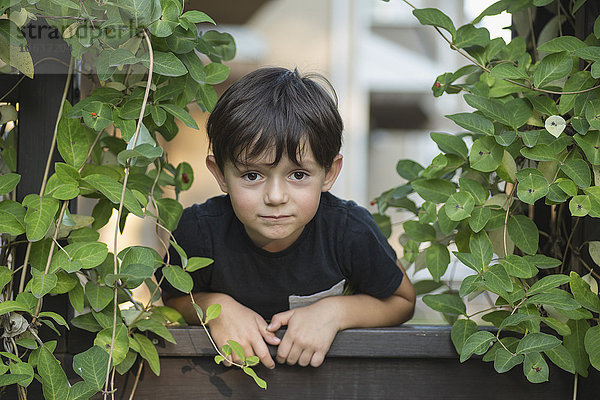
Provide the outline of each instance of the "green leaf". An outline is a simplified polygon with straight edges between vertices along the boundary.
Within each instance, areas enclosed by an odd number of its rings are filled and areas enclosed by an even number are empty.
[[[520,179],[517,186],[517,196],[522,201],[529,204],[534,204],[538,200],[544,197],[548,193],[549,185],[545,178],[533,173],[531,173]]]
[[[520,153],[525,157],[531,160],[538,161],[557,161],[558,159],[557,155],[554,153],[553,149],[550,145],[544,144],[538,144],[530,148],[525,147],[520,150]]]
[[[469,157],[470,164],[473,169],[483,172],[490,172],[495,170],[501,165],[504,150],[501,146],[497,144],[493,137],[485,136],[476,140],[473,144]]]
[[[84,303],[84,296],[83,287],[79,284],[77,284],[73,289],[68,292],[70,302],[73,307],[76,311],[80,313],[83,311]]]
[[[70,388],[68,400],[87,400],[97,392],[98,390],[88,383],[84,381],[78,381]]]
[[[210,265],[215,261],[211,259],[203,257],[191,257],[188,261],[188,263],[185,269],[188,272],[192,272]]]
[[[174,104],[160,104],[160,108],[161,107],[170,114],[182,121],[187,126],[194,129],[199,129],[197,124],[188,112],[182,108]]]
[[[477,207],[472,212],[468,222],[471,230],[476,233],[482,230],[486,225],[491,217],[492,213],[490,209],[486,207]]]
[[[437,145],[439,149],[443,152],[447,154],[456,154],[466,160],[468,154],[468,150],[466,145],[463,140],[459,137],[451,134],[432,132],[430,135],[432,139]]]
[[[113,297],[113,290],[106,286],[101,286],[93,281],[88,281],[85,286],[85,296],[88,300],[92,308],[97,312],[101,311],[112,301]]]
[[[213,85],[221,83],[225,81],[229,75],[230,70],[229,67],[223,64],[213,62],[205,66],[206,80],[207,84]]]
[[[445,210],[448,217],[449,218],[454,221],[460,221],[471,216],[471,212],[473,211],[475,202],[472,195],[468,192],[464,191],[458,191],[460,192],[453,193],[448,199],[445,206]]]
[[[591,208],[591,203],[589,195],[580,195],[572,198],[569,204],[569,209],[572,216],[578,217],[582,217],[586,215],[590,212]]]
[[[517,326],[523,322],[526,321],[536,320],[540,320],[540,317],[537,315],[531,315],[518,313],[507,316],[501,323],[498,328],[501,330],[513,326]]]
[[[124,360],[129,349],[129,341],[127,327],[122,323],[117,322],[115,330],[115,336],[112,354],[112,361],[113,365],[117,365]],[[112,339],[113,327],[107,327],[100,331],[96,336],[93,344],[107,353],[105,354],[109,354],[111,349]],[[106,373],[105,369],[104,373]]]
[[[585,337],[590,327],[588,322],[584,319],[580,319],[578,320],[569,320],[567,323],[572,333],[570,335],[563,338],[563,343],[565,347],[569,352],[572,357],[575,364],[575,369],[577,373],[584,377],[588,377],[588,367],[590,364],[589,356],[585,349]]]
[[[524,99],[516,98],[503,103],[498,100],[471,94],[465,94],[464,98],[468,105],[481,111],[487,117],[510,127],[515,130],[525,124],[531,115],[531,110],[528,103]]]
[[[500,260],[500,263],[504,268],[509,275],[517,277],[526,279],[535,276],[538,272],[537,268],[525,259],[525,258],[515,255],[511,254]]]
[[[87,382],[93,386],[97,391],[105,384],[107,370],[108,368],[109,356],[107,352],[97,346],[94,346],[89,349],[81,353],[77,354],[73,357],[73,370]]]
[[[519,343],[517,347],[517,354],[524,354],[545,351],[556,347],[560,345],[561,341],[554,336],[547,334],[539,332],[533,332],[525,336]]]
[[[28,240],[34,242],[43,239],[52,224],[55,215],[59,206],[59,202],[55,199],[46,196],[42,197],[36,194],[30,194],[25,197],[23,204],[27,209],[24,221]]]
[[[6,195],[15,189],[21,178],[20,174],[12,173],[7,173],[0,176],[0,196]]]
[[[146,360],[147,360],[153,372],[158,376],[160,375],[160,363],[157,351],[155,347],[152,343],[147,337],[140,334],[134,333],[134,338],[140,346],[140,355]]]
[[[177,56],[171,52],[166,52],[154,51],[153,72],[160,75],[174,77],[181,76],[187,74],[188,70],[182,62]],[[149,65],[149,59],[147,55],[146,58],[142,59],[142,62],[148,69]]]
[[[534,86],[539,88],[545,86],[551,82],[564,77],[569,73],[573,65],[571,57],[568,52],[562,52],[558,53],[554,53],[547,56],[539,63],[534,73]]]
[[[44,271],[39,270],[32,268],[31,272],[33,276],[30,285],[30,289],[32,293],[36,298],[40,298],[47,294],[56,286],[58,279],[55,273],[51,273],[45,274]]]
[[[187,11],[180,17],[186,19],[190,22],[196,24],[196,23],[209,22],[215,25],[215,23],[213,19],[206,14],[202,12],[194,10],[190,10],[192,11]]]
[[[96,131],[100,131],[107,127],[113,122],[113,118],[112,109],[109,105],[99,101],[92,101],[85,105],[82,113],[85,124]]]
[[[65,373],[61,367],[59,362],[45,344],[44,346],[40,348],[37,369],[41,379],[44,398],[48,400],[63,400],[68,397],[69,389],[69,383]]]
[[[156,3],[152,0],[119,0],[118,6],[121,12],[121,16],[125,22],[130,22],[135,27],[144,27],[150,24],[155,18],[153,18],[154,14],[154,8]]]
[[[473,46],[478,46],[485,47],[489,43],[490,39],[490,35],[489,31],[485,28],[477,28],[470,24],[467,24],[460,27],[456,32],[453,43],[457,48],[463,48]]]
[[[600,370],[600,325],[597,325],[587,330],[584,340],[584,345],[586,350],[589,355],[590,362],[592,366],[598,370]]]
[[[208,112],[212,111],[218,99],[218,95],[213,87],[209,85],[200,85],[198,89],[197,96],[196,95],[197,102],[201,109]]]
[[[123,48],[118,48],[114,49],[108,49],[104,51],[109,52],[109,66],[113,67],[131,64],[135,64],[140,61],[131,51]]]
[[[191,50],[191,52],[186,53],[179,56],[188,70],[192,79],[193,79],[200,84],[204,84],[207,83],[207,74],[204,65],[201,60],[195,52]]]
[[[441,203],[447,201],[448,197],[457,191],[454,184],[446,180],[440,179],[419,179],[411,182],[412,187],[424,200],[436,203]]]
[[[207,308],[206,315],[206,320],[203,322],[207,323],[212,320],[217,318],[220,315],[221,311],[221,305],[219,304],[212,304]]]
[[[443,286],[443,283],[439,282],[436,282],[432,280],[421,280],[414,283],[413,287],[414,285],[415,291],[417,296],[429,293]]]
[[[447,247],[443,245],[437,243],[433,243],[425,252],[426,256],[426,265],[432,276],[434,281],[439,282],[440,278],[446,271],[450,262],[450,254]]]
[[[457,113],[459,114],[446,115],[446,117],[450,119],[463,128],[470,132],[479,133],[491,136],[495,135],[494,134],[494,128],[493,124],[490,120],[483,116],[476,113]]]
[[[418,222],[413,220],[408,220],[403,225],[404,230],[408,237],[418,242],[426,242],[435,240],[436,236],[435,229],[431,225],[427,224],[422,224]]]
[[[544,277],[538,281],[533,284],[526,292],[527,296],[532,296],[536,294],[541,293],[547,292],[551,289],[555,288],[570,281],[570,277],[562,274],[552,274]]]
[[[589,187],[591,182],[591,174],[589,166],[584,160],[575,158],[570,158],[560,165],[560,170],[566,174],[576,185],[580,187],[585,188]]]
[[[102,193],[110,201],[115,204],[119,204],[123,185],[110,177],[102,174],[93,174],[85,177],[83,180]],[[124,199],[124,206],[136,216],[143,217],[144,213],[139,203],[129,188],[126,187]]]
[[[480,355],[486,352],[489,348],[491,343],[495,341],[496,339],[494,335],[491,332],[482,330],[483,331],[477,331],[467,338],[463,345],[462,351],[460,355],[460,363],[464,362],[470,358],[474,354]]]
[[[12,270],[5,266],[0,266],[0,291],[7,284],[11,281],[12,275]]]
[[[468,337],[477,332],[477,324],[469,319],[459,319],[452,325],[451,335],[451,339],[454,346],[458,354],[460,354],[462,350],[464,344]]]
[[[563,90],[566,92],[572,92],[584,90],[592,87],[596,84],[596,79],[592,78],[589,71],[578,71],[570,76],[565,83]],[[576,98],[580,95],[574,94],[569,95],[560,95],[559,112],[561,114],[565,114],[573,108]]]
[[[172,335],[162,322],[155,319],[149,318],[151,319],[142,319],[135,323],[135,327],[142,331],[150,331],[170,342],[175,344],[176,343]]]
[[[538,46],[538,50],[543,52],[550,53],[559,53],[565,51],[571,53],[580,48],[586,47],[585,43],[579,39],[573,36],[560,36],[544,43]]]
[[[466,307],[464,303],[461,298],[457,295],[451,294],[436,294],[434,295],[427,295],[423,296],[423,301],[426,305],[435,310],[446,314],[459,315],[466,315]]]
[[[472,234],[469,240],[469,247],[472,254],[476,263],[477,270],[485,269],[490,263],[493,257],[493,249],[492,244],[486,232],[482,231],[478,233]]]
[[[523,303],[524,306],[529,304],[544,305],[549,305],[561,310],[574,310],[580,307],[579,303],[572,298],[571,298],[569,294],[563,291],[559,290],[554,292],[537,294],[531,297]]]
[[[571,355],[567,349],[563,345],[559,345],[551,349],[544,351],[544,353],[555,365],[564,370],[571,373],[575,373],[575,364]]]
[[[529,75],[525,71],[515,66],[509,62],[504,62],[496,65],[490,72],[490,76],[502,79],[511,79],[515,80],[520,79],[524,79],[529,80]]]
[[[488,289],[493,292],[498,293],[502,293],[505,291],[512,291],[513,285],[508,274],[504,268],[501,264],[495,264],[485,271],[483,275],[484,281]]]
[[[507,228],[508,234],[515,244],[524,252],[528,254],[533,255],[537,252],[539,240],[539,232],[534,222],[525,216],[521,215],[514,215],[509,217]]]
[[[1,60],[15,68],[31,79],[33,79],[34,73],[34,66],[31,54],[27,51],[23,51],[20,46],[13,46],[5,37],[0,35],[0,60]]]
[[[583,150],[589,162],[593,165],[600,165],[600,131],[590,131],[584,136],[578,135],[574,135],[574,139],[582,150]]]
[[[521,364],[524,360],[525,356],[521,354],[514,355],[505,349],[500,347],[495,353],[494,362],[494,368],[498,373],[502,373],[507,372],[517,365]]]
[[[167,266],[162,269],[164,276],[170,284],[181,292],[188,293],[192,291],[194,284],[193,280],[189,273],[185,271],[179,266]]]
[[[243,367],[242,370],[248,375],[252,377],[257,385],[261,388],[266,390],[267,386],[267,382],[257,376],[254,370],[248,367]]]
[[[533,383],[540,383],[548,381],[549,370],[548,366],[546,362],[539,352],[531,353],[525,354],[525,358],[523,364],[523,370],[524,374],[529,381]]]
[[[570,288],[574,298],[580,304],[584,307],[596,313],[600,312],[600,299],[597,294],[591,291],[589,284],[582,279],[575,271],[571,271],[570,276]]]
[[[527,96],[528,99],[532,104],[535,110],[541,113],[541,114],[549,116],[556,115],[558,111],[555,101],[551,98],[546,96],[540,95],[542,96]],[[520,133],[523,134],[524,132]]]
[[[26,215],[26,210],[22,205],[14,201],[6,199],[0,202],[0,233],[5,233],[13,236],[17,236],[25,232],[25,224],[24,220]]]
[[[524,256],[524,259],[536,266],[537,268],[544,269],[553,268],[561,265],[562,261],[557,259],[545,256],[541,254],[534,254],[536,255]]]
[[[450,33],[453,39],[456,33],[456,29],[451,19],[445,14],[441,11],[437,9],[433,8],[425,8],[421,9],[415,9],[412,11],[413,15],[417,18],[422,25],[429,25],[438,27],[444,29]]]
[[[26,387],[33,381],[34,377],[34,372],[33,367],[28,363],[19,361],[15,363],[10,363],[10,375],[24,375],[29,378],[22,379],[18,381],[19,385]],[[37,343],[32,339],[29,340],[33,341],[35,346],[34,349],[37,348]],[[16,342],[21,346],[21,342],[25,339],[22,339]]]
[[[29,309],[20,303],[16,301],[11,300],[7,300],[7,301],[0,302],[0,315],[2,315],[11,312],[18,311],[29,312]]]
[[[399,160],[397,164],[396,169],[398,175],[410,181],[417,179],[419,177],[419,173],[424,169],[421,165],[414,161],[406,159],[402,160]]]

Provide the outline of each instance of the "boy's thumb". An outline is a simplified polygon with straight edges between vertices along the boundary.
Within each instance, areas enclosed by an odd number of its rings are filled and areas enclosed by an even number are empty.
[[[273,316],[270,323],[267,327],[266,329],[271,332],[275,332],[281,328],[281,326],[287,325],[289,321],[289,320],[293,314],[293,313],[294,312],[291,310],[283,312],[277,314]]]

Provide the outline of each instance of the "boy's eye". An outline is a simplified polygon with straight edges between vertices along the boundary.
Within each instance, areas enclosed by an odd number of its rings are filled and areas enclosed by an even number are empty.
[[[249,181],[254,181],[258,179],[259,177],[258,173],[252,172],[251,172],[244,174],[243,177],[244,178]]]
[[[292,178],[295,180],[300,180],[304,179],[307,175],[305,172],[297,171],[292,174]]]

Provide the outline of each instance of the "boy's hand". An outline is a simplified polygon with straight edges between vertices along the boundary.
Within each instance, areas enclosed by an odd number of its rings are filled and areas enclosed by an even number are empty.
[[[287,330],[279,345],[276,359],[280,363],[285,363],[292,365],[297,363],[303,367],[309,365],[316,367],[320,366],[323,362],[326,354],[337,333],[340,329],[334,302],[323,299],[309,306],[297,308],[274,315],[267,329],[271,332],[275,332],[283,325],[288,325]]]
[[[219,317],[209,322],[211,334],[220,350],[229,340],[237,341],[242,347],[246,357],[256,355],[266,367],[271,369],[275,367],[275,363],[270,355],[266,343],[273,345],[278,345],[281,341],[273,333],[267,330],[267,323],[260,315],[239,303],[232,298],[228,296],[218,301],[222,306],[222,311]],[[241,362],[235,354],[231,354],[234,362]],[[226,361],[224,365],[230,365]]]

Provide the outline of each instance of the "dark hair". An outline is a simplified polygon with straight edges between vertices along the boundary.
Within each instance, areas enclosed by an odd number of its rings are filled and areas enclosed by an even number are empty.
[[[303,139],[307,139],[316,161],[328,170],[341,147],[343,124],[337,108],[337,98],[331,84],[323,77],[317,74],[301,76],[296,69],[292,71],[284,68],[263,68],[247,74],[229,88],[218,101],[207,122],[207,130],[211,147],[218,165],[222,170],[226,161],[230,160],[234,165],[243,164],[262,155],[266,150],[275,149],[274,166],[278,163],[284,153],[296,164],[300,164],[297,158],[298,151],[302,154]],[[315,81],[321,79],[329,91]]]

